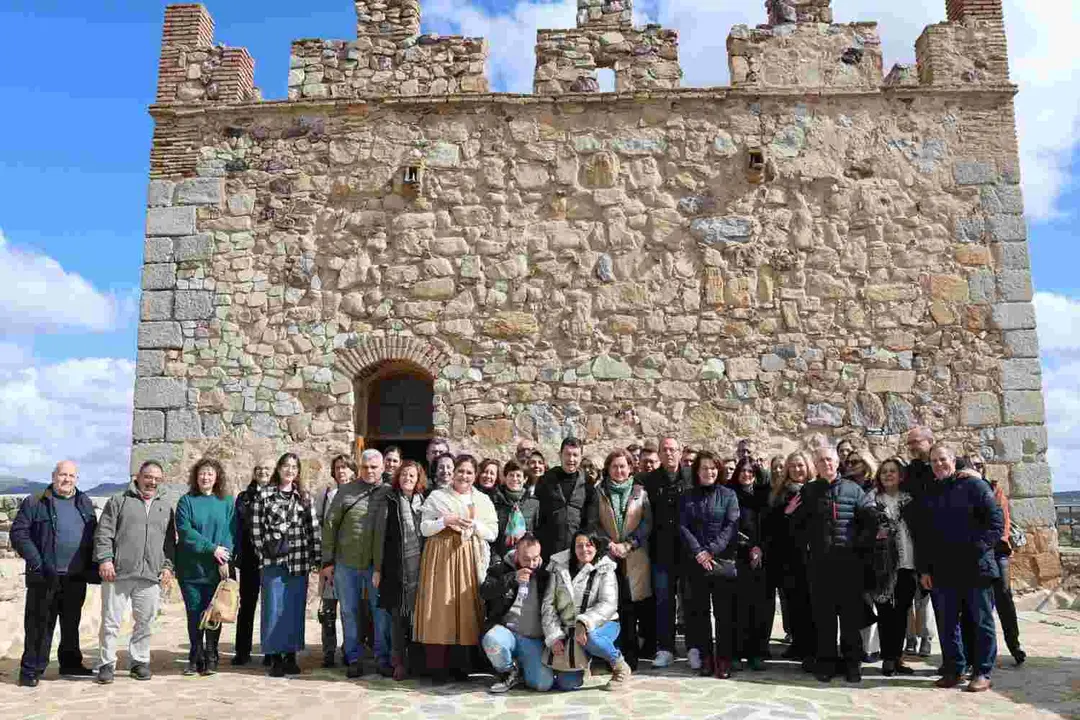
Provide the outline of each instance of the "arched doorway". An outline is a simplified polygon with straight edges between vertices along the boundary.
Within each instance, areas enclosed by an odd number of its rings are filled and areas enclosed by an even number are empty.
[[[369,448],[383,450],[392,445],[400,446],[405,459],[424,460],[427,442],[434,436],[433,416],[434,404],[433,378],[423,368],[406,361],[386,361],[356,383],[357,413],[356,421],[358,450]]]

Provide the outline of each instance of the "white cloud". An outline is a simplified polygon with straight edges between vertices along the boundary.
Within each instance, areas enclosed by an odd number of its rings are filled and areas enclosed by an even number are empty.
[[[66,270],[53,258],[13,247],[0,231],[0,333],[9,334],[72,330],[105,332],[117,329],[128,320],[134,311],[133,299],[101,292],[80,275]]]
[[[1022,171],[1029,217],[1041,221],[1062,211],[1057,205],[1064,187],[1070,182],[1069,163],[1080,134],[1080,47],[1080,4],[1072,0],[1005,0],[1013,81],[1022,87],[1017,102]],[[531,92],[536,28],[573,27],[577,4],[572,0],[519,0],[498,16],[461,0],[426,0],[424,7],[426,21],[432,28],[488,38],[491,49],[491,80],[494,89],[526,93]],[[716,86],[728,83],[726,39],[732,25],[743,23],[753,25],[765,22],[766,15],[761,3],[720,3],[713,0],[637,0],[639,20],[655,21],[680,31],[681,55],[685,86]],[[945,0],[910,0],[899,4],[892,0],[835,0],[833,4],[836,21],[875,20],[879,22],[887,69],[895,62],[914,62],[914,44],[925,26],[945,20]]]
[[[80,467],[80,485],[88,487],[104,482],[119,482],[127,479],[131,429],[134,371],[134,364],[123,359],[90,358],[67,360],[59,363],[13,369],[0,367],[0,467],[0,473],[46,482],[56,462],[63,459],[73,459]]]
[[[1046,405],[1047,423],[1050,446],[1048,456],[1054,475],[1055,490],[1080,490],[1080,299],[1049,293],[1038,293],[1035,297],[1043,364],[1043,388]]]

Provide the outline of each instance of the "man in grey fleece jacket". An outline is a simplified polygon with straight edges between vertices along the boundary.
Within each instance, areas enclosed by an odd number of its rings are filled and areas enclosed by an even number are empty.
[[[135,479],[125,492],[111,498],[102,513],[95,536],[94,558],[99,564],[102,581],[102,617],[100,633],[100,658],[97,681],[104,685],[114,680],[116,657],[116,645],[125,608],[130,602],[134,624],[129,646],[131,676],[138,680],[150,680],[150,648],[151,624],[158,611],[161,586],[171,583],[176,538],[173,507],[156,493],[163,476],[161,465],[148,460],[141,466]]]

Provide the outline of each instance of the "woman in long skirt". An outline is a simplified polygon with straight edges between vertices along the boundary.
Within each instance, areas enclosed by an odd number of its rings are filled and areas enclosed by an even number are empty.
[[[447,487],[436,489],[425,502],[422,510],[421,533],[427,538],[421,558],[420,584],[414,616],[414,639],[425,646],[427,667],[435,679],[444,680],[452,666],[456,679],[467,675],[471,650],[478,646],[483,617],[479,588],[486,576],[490,557],[490,544],[496,537],[498,529],[497,515],[489,498],[474,488],[477,464],[473,456],[463,455],[456,459],[452,481]]]
[[[309,575],[317,570],[321,562],[321,534],[313,500],[302,477],[299,459],[295,454],[285,453],[278,461],[269,484],[261,492],[253,509],[252,526],[253,543],[262,561],[261,626],[262,651],[272,660],[269,673],[273,678],[300,673],[296,655],[305,647],[304,627]]]

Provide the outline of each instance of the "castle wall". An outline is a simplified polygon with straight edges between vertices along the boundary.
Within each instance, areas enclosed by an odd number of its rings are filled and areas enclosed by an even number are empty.
[[[982,452],[1010,493],[1014,520],[1030,528],[1034,541],[1015,566],[1019,583],[1048,583],[1059,575],[1026,231],[1017,165],[1013,88],[995,77],[942,85],[909,68],[895,69],[884,88],[879,55],[867,52],[854,75],[760,74],[728,88],[545,97],[475,94],[342,100],[315,98],[274,103],[196,101],[152,109],[161,137],[179,138],[154,166],[149,195],[132,464],[158,458],[175,480],[204,451],[223,457],[231,472],[246,476],[256,455],[293,449],[319,478],[330,454],[352,448],[357,432],[357,383],[383,360],[403,361],[435,377],[435,432],[480,455],[507,456],[518,436],[533,437],[550,452],[569,433],[586,439],[589,455],[664,432],[725,452],[747,435],[774,452],[791,450],[813,433],[856,437],[881,458],[894,453],[908,427],[923,423],[960,449]],[[813,21],[755,36],[766,55],[794,45],[789,60],[824,52],[822,29],[838,27],[829,54],[877,36],[872,25],[830,26]],[[578,33],[627,32],[626,3],[580,0]],[[796,10],[820,18],[827,4],[795,1]]]

